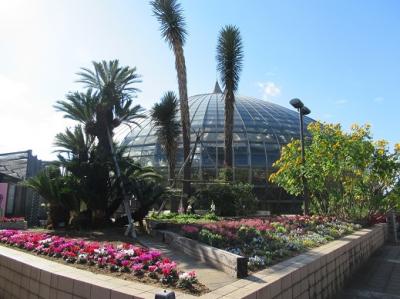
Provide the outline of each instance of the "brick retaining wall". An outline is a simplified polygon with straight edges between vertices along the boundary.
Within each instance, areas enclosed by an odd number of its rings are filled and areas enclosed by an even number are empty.
[[[344,284],[345,280],[365,262],[373,252],[383,245],[387,234],[387,224],[379,224],[370,229],[364,229],[290,259],[243,279],[238,280],[219,289],[199,297],[176,292],[176,299],[215,299],[219,298],[234,299],[244,298],[248,299],[325,298],[331,298]],[[97,274],[58,263],[0,245],[0,298],[9,299],[40,298],[60,299],[64,298],[75,299],[153,299],[156,293],[162,291],[160,287],[122,280],[109,276]]]
[[[242,278],[248,276],[248,266],[247,268],[248,258],[237,255],[227,251],[216,248],[182,236],[178,234],[169,231],[155,230],[152,233],[157,237],[161,237],[162,241],[168,244],[171,248],[187,254],[196,259],[207,263],[235,278]]]
[[[25,230],[28,228],[28,224],[27,221],[18,221],[16,222],[0,222],[0,229],[12,229],[21,230]]]
[[[251,299],[284,299],[331,298],[337,291],[341,289],[348,278],[354,272],[370,257],[372,253],[383,245],[387,236],[387,224],[379,224],[370,229],[363,229],[337,240],[275,265],[265,270],[258,272],[247,279],[242,279],[222,288],[209,293],[210,296],[214,295],[223,296],[228,299],[242,298]]]

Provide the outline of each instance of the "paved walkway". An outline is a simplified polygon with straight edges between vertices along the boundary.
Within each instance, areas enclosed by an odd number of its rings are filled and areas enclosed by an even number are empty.
[[[220,270],[216,269],[209,265],[203,262],[197,260],[184,253],[178,252],[175,250],[170,249],[168,245],[156,239],[149,236],[140,236],[139,239],[142,244],[148,247],[157,249],[161,251],[165,255],[178,263],[180,269],[184,271],[188,271],[195,270],[199,281],[208,287],[212,291],[222,287],[233,282],[237,280],[224,272]]]
[[[370,259],[353,277],[346,288],[336,296],[336,299],[369,299],[373,298],[380,299],[400,299],[400,246],[386,245],[376,252]]]

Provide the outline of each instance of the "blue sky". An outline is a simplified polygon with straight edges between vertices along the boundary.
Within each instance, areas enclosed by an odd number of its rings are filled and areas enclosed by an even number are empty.
[[[399,1],[303,1],[189,0],[181,2],[185,12],[189,34],[185,48],[188,76],[188,90],[190,95],[211,92],[217,76],[215,65],[215,49],[218,32],[225,24],[235,24],[241,29],[244,45],[244,66],[239,87],[240,94],[256,97],[286,106],[291,98],[300,97],[312,111],[311,117],[322,121],[340,123],[347,129],[352,123],[371,123],[375,139],[385,138],[392,143],[400,141],[400,130],[396,129],[397,117],[400,106],[400,7]],[[79,67],[90,67],[91,60],[112,59],[118,58],[124,65],[136,66],[144,81],[138,86],[142,91],[136,100],[147,109],[167,90],[178,90],[172,52],[160,37],[158,26],[147,1],[99,0],[41,0],[2,0],[0,4],[0,152],[23,150],[30,148],[43,159],[54,158],[52,143],[55,134],[71,124],[51,107],[70,90],[78,90],[82,87],[74,82]]]

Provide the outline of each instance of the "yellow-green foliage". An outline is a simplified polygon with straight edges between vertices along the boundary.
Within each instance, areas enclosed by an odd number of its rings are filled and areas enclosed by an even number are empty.
[[[398,205],[398,196],[387,196],[397,183],[400,169],[400,146],[396,145],[393,152],[389,151],[388,143],[383,140],[374,142],[371,136],[370,125],[352,125],[350,132],[344,132],[339,124],[328,124],[316,122],[307,126],[312,138],[306,141],[305,156],[306,161],[303,166],[301,162],[300,142],[296,139],[284,147],[280,158],[274,165],[278,170],[268,178],[273,182],[282,187],[292,195],[302,195],[303,186],[301,178],[304,174],[311,198],[311,207],[314,213],[335,215],[345,218],[359,219],[378,211],[384,212],[388,209]]]

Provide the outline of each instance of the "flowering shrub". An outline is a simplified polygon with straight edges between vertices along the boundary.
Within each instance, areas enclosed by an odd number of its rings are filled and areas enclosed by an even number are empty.
[[[12,223],[17,222],[21,222],[25,221],[24,217],[0,217],[0,222],[10,223],[10,222]]]
[[[235,254],[245,256],[249,258],[249,268],[253,270],[262,268],[273,263],[275,261],[294,254],[323,244],[352,232],[360,226],[340,221],[334,217],[308,216],[279,216],[265,219],[258,218],[254,219],[227,220],[205,224],[189,225],[182,227],[183,233],[187,236],[212,246],[224,249]]]
[[[131,273],[137,277],[147,276],[168,285],[176,285],[183,288],[191,288],[193,283],[197,282],[195,271],[193,271],[188,274],[178,272],[176,263],[167,258],[162,257],[161,252],[125,243],[123,243],[117,246],[113,244],[84,241],[80,239],[73,239],[41,233],[30,232],[14,230],[0,230],[0,243],[2,243],[22,249],[33,252],[39,255],[43,255],[55,258],[62,258],[68,263],[86,264],[89,266],[95,266],[99,268],[107,269],[112,272],[120,272]]]
[[[194,285],[193,284],[197,283],[197,280],[196,275],[194,271],[190,271],[192,272],[185,272],[179,275],[179,281],[178,283],[180,287],[185,288],[190,288]]]
[[[202,223],[215,221],[219,220],[219,216],[218,218],[214,213],[209,213],[204,215],[192,214],[180,214],[176,213],[162,214],[151,213],[148,218],[152,220],[171,222],[169,223],[186,224]]]
[[[184,235],[189,238],[196,239],[199,232],[199,228],[195,226],[191,225],[183,225],[182,228],[181,228]]]

